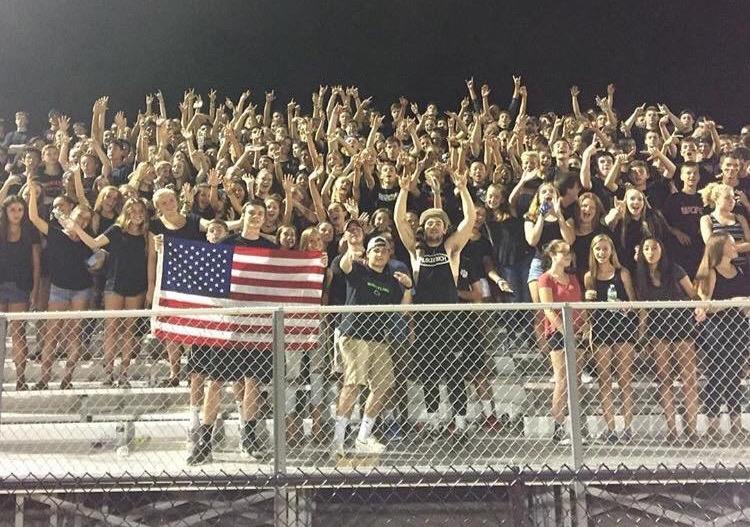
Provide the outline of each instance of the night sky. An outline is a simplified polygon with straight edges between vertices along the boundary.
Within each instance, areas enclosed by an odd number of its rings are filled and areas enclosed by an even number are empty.
[[[382,110],[401,94],[421,104],[434,100],[444,109],[455,107],[465,92],[464,79],[471,75],[493,87],[493,101],[505,102],[512,91],[511,74],[520,72],[529,91],[529,112],[569,111],[569,86],[574,83],[582,88],[582,105],[589,108],[596,93],[603,94],[609,81],[617,84],[616,107],[622,115],[641,102],[666,102],[675,113],[688,106],[736,129],[750,119],[750,29],[750,1],[612,2],[459,2],[408,0],[400,2],[247,1],[127,0],[0,0],[0,115],[11,121],[16,108],[30,111],[35,128],[41,125],[48,109],[55,107],[77,119],[90,119],[91,106],[96,96],[110,95],[110,109],[125,109],[132,121],[145,93],[162,88],[172,114],[184,88],[190,86],[204,92],[213,87],[235,99],[244,88],[252,89],[256,103],[262,100],[264,90],[275,88],[280,109],[291,95],[309,109],[311,92],[319,84],[356,84]]]

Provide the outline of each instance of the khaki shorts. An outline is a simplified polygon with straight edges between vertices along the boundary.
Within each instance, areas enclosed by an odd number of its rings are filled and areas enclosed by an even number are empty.
[[[345,336],[341,336],[339,340],[341,357],[344,369],[344,385],[367,385],[371,391],[378,391],[383,392],[389,389],[394,382],[393,364],[390,353],[388,344],[383,342],[367,341]]]

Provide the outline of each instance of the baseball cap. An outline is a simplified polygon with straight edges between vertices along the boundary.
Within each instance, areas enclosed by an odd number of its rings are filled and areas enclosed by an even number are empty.
[[[363,223],[359,220],[355,218],[350,218],[352,219],[347,220],[344,225],[344,231],[348,230],[348,229],[351,225],[355,225],[357,226],[364,231],[365,229]]]
[[[378,247],[384,247],[389,248],[389,243],[385,238],[381,236],[376,236],[368,241],[366,251],[369,252],[369,251]]]
[[[444,210],[437,208],[429,208],[420,215],[419,222],[420,225],[424,225],[424,224],[428,219],[436,217],[442,220],[446,228],[450,225],[450,220],[447,214]]]

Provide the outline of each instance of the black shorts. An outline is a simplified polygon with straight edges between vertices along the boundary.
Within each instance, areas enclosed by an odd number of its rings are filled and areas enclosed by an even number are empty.
[[[676,342],[695,339],[696,333],[696,322],[694,316],[694,310],[690,308],[670,308],[668,309],[656,308],[649,311],[647,317],[647,326],[646,330],[649,338],[654,339],[667,340],[671,342]]]
[[[254,379],[261,384],[267,384],[273,381],[273,352],[269,350],[264,350],[228,348],[211,348],[211,356],[208,371],[209,378],[224,381],[235,381],[247,378]]]
[[[595,310],[592,314],[591,320],[592,336],[592,343],[596,345],[608,345],[620,343],[635,343],[638,339],[638,317],[636,312],[625,312],[606,310]]]
[[[190,349],[187,364],[187,371],[190,373],[195,373],[201,375],[207,375],[211,369],[212,349],[210,346],[199,346],[193,345]]]
[[[547,341],[547,345],[550,351],[555,351],[564,350],[565,346],[565,339],[563,333],[556,331],[551,334],[546,336]]]
[[[478,371],[487,368],[483,335],[479,330],[475,314],[467,311],[460,312],[420,312],[415,314],[415,342],[412,348],[411,375],[414,379],[423,382],[439,380],[445,378],[447,374],[466,373]]]

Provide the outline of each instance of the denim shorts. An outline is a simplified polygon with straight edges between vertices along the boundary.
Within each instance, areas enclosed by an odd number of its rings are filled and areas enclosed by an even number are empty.
[[[91,288],[81,289],[83,290],[72,290],[58,287],[52,284],[50,290],[49,303],[69,303],[73,301],[85,301],[90,304],[93,296]]]
[[[527,279],[527,283],[538,281],[539,277],[544,273],[543,262],[539,257],[534,257],[531,262]]]
[[[27,303],[29,302],[30,292],[20,289],[15,282],[2,282],[0,285],[0,304],[14,304]]]

